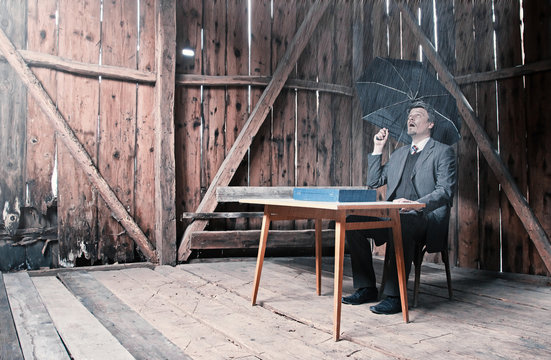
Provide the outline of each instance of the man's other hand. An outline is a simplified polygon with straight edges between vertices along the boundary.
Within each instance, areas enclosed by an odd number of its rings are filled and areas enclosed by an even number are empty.
[[[408,204],[421,204],[417,201],[414,201],[403,198],[393,199],[393,203],[397,203],[405,205],[401,208],[400,207],[400,212],[406,212],[413,211],[417,211],[417,209],[408,206]]]

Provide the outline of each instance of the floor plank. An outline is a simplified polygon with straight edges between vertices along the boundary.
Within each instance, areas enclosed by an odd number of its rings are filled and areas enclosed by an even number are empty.
[[[6,292],[2,273],[0,273],[0,347],[0,359],[11,359],[16,360],[23,359],[23,355],[19,343],[11,311]]]
[[[190,359],[187,355],[141,317],[118,299],[117,297],[90,274],[83,272],[72,272],[57,275],[63,283],[83,304],[119,341],[136,359]]]
[[[135,359],[111,334],[67,289],[55,276],[31,278],[39,293],[65,345],[74,359],[95,359],[99,360],[112,359]]]
[[[27,273],[23,272],[4,274],[4,281],[19,339],[21,349],[25,359],[68,359],[70,358],[43,303],[37,291]]]
[[[231,359],[235,358],[244,359],[259,359],[255,355],[235,343],[231,338],[215,331],[210,327],[157,294],[157,289],[147,285],[151,282],[145,279],[151,276],[158,276],[154,271],[144,271],[139,273],[140,281],[135,280],[129,272],[97,272],[92,275],[97,279],[130,307],[194,359]],[[205,348],[209,349],[208,353]]]

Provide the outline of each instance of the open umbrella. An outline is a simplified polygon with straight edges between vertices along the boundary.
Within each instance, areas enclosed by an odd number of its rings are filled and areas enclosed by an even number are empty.
[[[460,119],[457,111],[456,100],[445,88],[434,75],[427,71],[422,63],[415,61],[384,58],[377,57],[369,65],[360,79],[355,83],[362,108],[362,118],[382,128],[387,128],[391,136],[400,141],[407,144],[412,143],[406,127],[408,110],[413,101],[422,101],[432,106],[436,117],[432,135],[435,140],[451,145],[460,139]]]

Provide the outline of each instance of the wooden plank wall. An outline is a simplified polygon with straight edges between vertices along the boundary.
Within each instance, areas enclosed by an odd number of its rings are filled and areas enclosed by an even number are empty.
[[[39,218],[50,214],[52,208],[57,211],[60,265],[67,266],[136,261],[142,259],[133,241],[113,217],[112,213],[62,143],[57,143],[55,135],[44,115],[30,96],[27,101],[25,92],[7,63],[0,61],[0,71],[9,87],[0,87],[12,93],[2,95],[0,99],[10,99],[11,110],[2,111],[0,130],[2,151],[1,202],[13,203],[18,197],[22,208],[35,210]],[[153,229],[155,225],[154,204],[154,88],[149,85],[79,76],[47,69],[32,68],[45,89],[88,152],[98,168],[128,212],[135,217],[137,222],[151,242],[155,242]],[[155,0],[114,1],[102,2],[98,0],[89,2],[60,0],[29,0],[25,2],[12,1],[2,2],[2,24],[9,24],[4,30],[17,47],[93,64],[104,64],[155,72]]]
[[[44,213],[57,203],[61,265],[67,266],[140,260],[135,247],[62,144],[56,144],[55,136],[32,99],[27,100],[16,80],[3,81],[0,90],[7,93],[0,98],[0,142],[1,150],[0,205],[16,202]],[[342,95],[309,90],[283,89],[232,181],[231,185],[362,185],[366,177],[366,155],[371,149],[376,127],[359,120],[358,100]],[[153,87],[81,76],[35,68],[38,77],[119,198],[154,244],[154,210],[154,188]],[[18,47],[62,56],[74,60],[154,71],[155,11],[154,0],[116,1],[100,6],[101,1],[28,0],[25,8],[15,1],[2,2],[2,27]],[[185,0],[177,3],[177,73],[203,75],[271,75],[313,0],[271,1],[235,1]],[[501,2],[436,2],[425,0],[410,3],[417,17],[421,12],[421,27],[432,41],[438,35],[438,51],[455,76],[503,68],[549,59],[550,3],[522,1],[524,18],[520,19],[520,0]],[[450,227],[450,247],[453,262],[458,266],[540,274],[547,272],[519,220],[476,147],[468,128],[462,127],[462,140],[455,146],[458,158],[458,187]],[[548,153],[544,147],[549,137],[549,72],[510,79],[461,85],[464,92],[544,228],[551,234]],[[257,86],[177,86],[175,99],[176,215],[194,211],[264,88]],[[332,83],[351,87],[374,56],[419,59],[419,49],[411,33],[403,26],[400,13],[392,3],[336,0],[324,16],[290,78]],[[215,227],[246,229],[259,227],[257,220],[230,220],[216,223]],[[287,222],[279,228],[304,228],[313,225],[305,222]],[[1,79],[11,79],[9,65],[0,61]],[[184,47],[194,48],[196,56],[187,59],[180,54]],[[178,220],[178,239],[188,223]],[[386,154],[398,145],[391,143]]]
[[[256,185],[362,185],[366,177],[366,154],[372,150],[372,138],[378,128],[359,120],[359,105],[355,99],[327,93],[291,89],[283,91],[255,139],[236,183]],[[538,21],[535,14],[548,12],[547,4],[525,4],[524,22],[532,24],[521,34],[520,19],[520,1],[496,2],[436,2],[425,0],[409,3],[426,35],[435,43],[437,38],[437,50],[453,74],[462,75],[513,67],[522,63],[522,35],[526,53],[526,63],[549,58],[536,50],[547,40],[540,35],[550,33],[547,23]],[[449,248],[453,264],[466,267],[544,274],[545,270],[524,229],[484,159],[479,153],[469,129],[462,126],[462,140],[455,146],[458,164],[458,188],[451,214]],[[400,13],[392,2],[334,1],[297,63],[297,70],[290,77],[350,86],[375,56],[420,60],[418,43],[402,22]],[[520,188],[535,206],[534,210],[546,229],[550,228],[545,190],[536,186],[536,179],[546,179],[544,141],[547,124],[542,115],[530,120],[525,114],[530,104],[536,104],[540,114],[544,114],[546,83],[544,74],[527,76],[527,91],[523,89],[523,77],[462,85],[463,90],[496,148],[503,157]],[[253,8],[236,13],[252,15],[251,32],[250,75],[270,75],[285,44],[302,20],[312,1],[273,2],[273,16],[270,11],[271,1],[253,2]],[[203,140],[202,145],[197,141],[192,153],[204,159],[199,170],[196,159],[186,165],[183,157],[190,157],[189,152],[181,154],[179,162],[193,170],[193,174],[185,172],[184,178],[212,172],[212,162],[218,163],[222,145],[227,149],[236,129],[228,129],[228,124],[237,124],[228,110],[212,114],[212,94],[226,92],[226,106],[240,89],[204,89],[203,104],[195,102],[187,110],[178,114],[176,121],[186,129],[197,123],[194,116],[202,112],[204,126],[194,138]],[[192,47],[198,44],[197,27],[209,30],[210,18],[189,13],[196,22],[183,21],[179,49],[192,38]],[[193,210],[198,202],[199,186],[196,180],[179,188],[178,214]],[[213,130],[207,127],[215,118],[220,130],[222,118],[226,131],[216,145],[211,142]],[[212,74],[209,67],[196,62],[196,68],[180,68],[183,73]],[[213,62],[219,52],[205,41],[202,58]],[[235,42],[226,44],[226,55],[239,48],[228,23],[226,38]],[[278,224],[278,228],[308,228],[313,224],[298,222]],[[247,74],[235,69],[228,57],[225,75]],[[263,89],[252,87],[249,102],[253,105]],[[181,86],[179,92],[200,92],[198,88]],[[195,0],[194,6],[199,12],[208,4]],[[208,176],[201,176],[201,190],[209,185]],[[192,144],[183,131],[177,141]],[[386,152],[387,157],[399,143],[392,142]],[[527,141],[531,134],[537,135],[539,142]],[[246,7],[246,3],[234,2],[234,6]],[[180,222],[179,234],[185,229],[185,224]],[[250,229],[260,225],[251,221]],[[437,256],[427,256],[434,261],[439,261]],[[537,92],[539,98],[529,97]],[[378,197],[385,196],[383,188]]]

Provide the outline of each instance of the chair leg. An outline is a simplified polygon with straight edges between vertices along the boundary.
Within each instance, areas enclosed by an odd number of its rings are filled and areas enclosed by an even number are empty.
[[[445,266],[447,281],[448,290],[449,298],[451,301],[453,294],[451,280],[451,274],[449,260],[448,250],[447,249],[441,252],[443,263],[444,261]]]
[[[421,266],[423,259],[425,251],[425,250],[422,245],[416,245],[414,257],[415,275],[414,286],[413,303],[413,307],[417,307],[418,301],[418,295],[420,284],[420,280]]]

